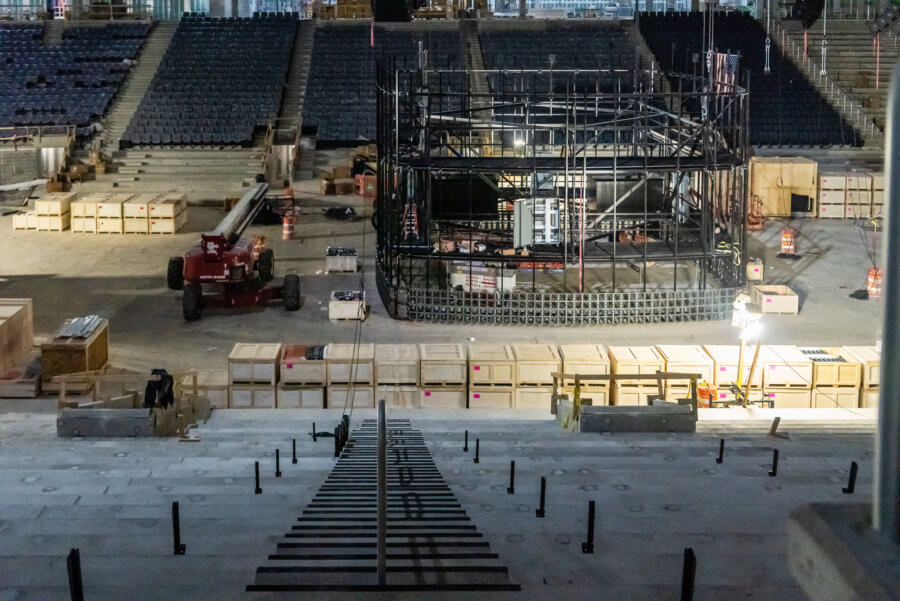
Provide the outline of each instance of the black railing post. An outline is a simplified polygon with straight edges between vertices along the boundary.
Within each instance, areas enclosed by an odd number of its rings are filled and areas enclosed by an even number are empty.
[[[341,449],[341,430],[340,426],[335,426],[334,431],[334,438],[335,444],[334,453],[334,457],[339,457]]]
[[[466,429],[464,437],[464,447],[463,451],[468,453],[468,432]]]
[[[473,461],[477,464],[480,463],[479,454],[480,439],[476,438],[475,456]]]
[[[316,426],[314,421],[312,424],[312,433],[313,441],[316,442],[317,442]]]
[[[855,490],[856,478],[857,480],[858,465],[856,461],[852,461],[850,471],[848,486],[841,489],[844,494],[853,494]]]
[[[779,456],[779,450],[774,448],[773,452],[772,467],[771,471],[767,474],[771,477],[776,477],[777,475]]]
[[[259,467],[259,462],[255,461],[254,465],[255,477],[255,494],[261,494],[262,490],[260,486]]]
[[[71,601],[84,601],[83,587],[80,562],[80,553],[78,548],[72,548],[67,558],[67,567],[70,595]]]
[[[696,570],[696,558],[692,548],[685,548],[684,556],[681,595],[681,601],[693,601],[694,586]]]
[[[292,439],[292,464],[297,464],[298,462],[296,450],[296,439]]]
[[[582,545],[582,551],[587,554],[594,552],[594,536],[595,514],[595,501],[590,499],[588,510],[588,523],[587,540]]]
[[[546,478],[542,475],[540,482],[540,507],[536,511],[536,517],[541,518],[545,517],[545,507],[546,485]]]
[[[724,439],[720,439],[719,450],[718,458],[716,459],[716,463],[721,464],[723,461],[723,457],[725,444],[725,440]]]
[[[277,478],[281,478],[282,474],[280,470],[280,449],[276,449],[275,456],[275,461],[276,465],[275,476]]]
[[[180,528],[180,524],[179,505],[178,501],[173,501],[172,504],[173,543],[174,555],[184,555],[186,550],[186,545],[181,543]]]
[[[507,491],[508,494],[514,494],[515,467],[515,461],[510,461],[510,482]]]

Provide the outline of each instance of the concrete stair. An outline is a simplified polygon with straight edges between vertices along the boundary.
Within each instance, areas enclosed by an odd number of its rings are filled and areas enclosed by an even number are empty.
[[[105,149],[118,149],[120,140],[151,83],[177,27],[177,22],[162,21],[156,24],[143,45],[135,64],[113,101],[102,123],[104,130],[99,136],[100,146]]]
[[[67,21],[55,20],[51,20],[47,21],[44,21],[44,45],[49,46],[58,45],[62,40],[63,31],[67,25]]]
[[[310,20],[301,20],[298,26],[286,85],[279,114],[279,119],[290,121],[299,125],[302,120],[304,102],[314,40],[315,22]]]

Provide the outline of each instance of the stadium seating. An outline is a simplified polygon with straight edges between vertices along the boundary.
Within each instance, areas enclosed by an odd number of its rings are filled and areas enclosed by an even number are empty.
[[[770,73],[764,73],[764,56],[765,33],[756,20],[744,13],[717,14],[714,27],[715,43],[720,52],[740,53],[741,59],[741,84],[745,81],[744,74],[750,71],[750,142],[757,145],[786,146],[860,146],[862,141],[858,134],[822,96],[788,58],[782,59],[776,40],[772,40],[770,56]],[[640,14],[638,28],[664,70],[682,73],[693,70],[692,55],[701,51],[699,44],[702,37],[703,28],[702,13]]]
[[[89,133],[91,124],[98,122],[118,90],[149,31],[151,25],[142,23],[110,24],[100,27],[69,27],[64,30],[61,43],[54,45],[44,45],[42,25],[29,24],[0,24],[0,126],[13,127],[36,126],[63,126],[74,125],[81,134]]]
[[[255,132],[277,117],[285,84],[298,21],[295,13],[263,13],[251,18],[213,18],[196,14],[187,14],[182,19],[152,82],[122,137],[121,146],[251,146]]]

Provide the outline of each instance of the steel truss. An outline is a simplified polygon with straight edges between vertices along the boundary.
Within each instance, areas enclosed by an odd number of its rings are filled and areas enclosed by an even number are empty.
[[[540,70],[462,71],[401,68],[384,58],[377,67],[378,191],[374,221],[377,233],[377,282],[383,301],[394,318],[454,322],[567,324],[688,321],[728,318],[735,290],[745,284],[748,137],[747,132],[749,97],[743,88],[652,70]]]

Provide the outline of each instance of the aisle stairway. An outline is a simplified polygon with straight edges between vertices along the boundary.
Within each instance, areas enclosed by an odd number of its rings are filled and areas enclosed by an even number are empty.
[[[293,122],[299,125],[301,121],[312,52],[315,30],[315,21],[309,20],[300,20],[296,35],[285,89],[279,114],[279,119]],[[284,121],[278,125],[284,127]]]
[[[255,582],[247,587],[249,592],[282,593],[289,599],[293,593],[306,591],[355,593],[402,592],[436,593],[440,591],[497,593],[520,590],[519,585],[510,583],[507,570],[470,520],[436,467],[420,432],[411,428],[408,420],[388,420],[387,466],[388,482],[386,585],[377,585],[376,569],[376,421],[365,419],[361,428],[353,433],[331,474],[264,566],[258,567]]]

